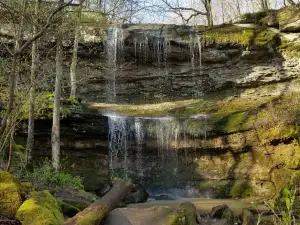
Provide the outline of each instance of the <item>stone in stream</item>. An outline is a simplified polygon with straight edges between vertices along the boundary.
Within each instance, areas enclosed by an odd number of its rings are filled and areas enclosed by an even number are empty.
[[[225,205],[220,205],[213,208],[211,212],[211,216],[212,218],[221,219],[226,221],[227,222],[223,224],[229,225],[233,225],[234,223],[234,214],[232,210],[226,205],[224,204]]]
[[[171,196],[166,194],[162,194],[162,195],[157,196],[156,195],[155,200],[174,200],[177,199]]]
[[[216,218],[221,219],[225,210],[230,208],[228,206],[224,204],[225,205],[220,205],[212,208],[211,212],[211,216],[212,218]]]
[[[142,185],[136,184],[132,192],[128,195],[126,197],[124,201],[124,202],[128,204],[129,203],[142,203],[147,201],[149,196],[149,195],[146,190]]]
[[[184,202],[183,204],[182,202],[180,206],[173,215],[169,217],[169,221],[168,225],[197,225],[197,218],[196,207],[193,203],[189,202]]]
[[[254,214],[250,211],[252,210],[247,209],[243,209],[241,216],[242,224],[243,225],[254,225],[255,223],[255,219]]]

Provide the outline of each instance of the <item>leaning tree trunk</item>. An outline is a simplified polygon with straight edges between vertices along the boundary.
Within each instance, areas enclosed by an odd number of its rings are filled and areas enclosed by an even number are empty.
[[[61,29],[59,25],[58,24],[57,31],[57,36],[56,40],[57,44],[56,49],[56,69],[55,90],[54,102],[53,117],[53,121],[51,138],[52,142],[52,165],[54,169],[58,170],[60,165],[60,108],[61,86],[61,81],[63,74],[63,55],[62,36]],[[59,0],[59,4],[63,4],[65,0]]]
[[[114,186],[105,196],[91,204],[91,205],[71,218],[67,220],[64,224],[65,225],[96,225],[100,223],[104,218],[108,212],[109,212],[117,206],[132,189],[133,188],[133,184],[127,181],[119,180]]]
[[[38,42],[36,39],[32,44],[32,49],[31,53],[32,57],[31,74],[30,98],[29,115],[28,128],[28,132],[26,148],[26,163],[27,167],[31,168],[32,166],[32,151],[34,144],[34,126],[35,114],[36,84],[36,79],[37,69],[39,61],[38,52]],[[40,4],[41,0],[36,0],[35,5],[35,22],[33,26],[33,35],[34,37],[37,33],[37,17],[40,6]]]

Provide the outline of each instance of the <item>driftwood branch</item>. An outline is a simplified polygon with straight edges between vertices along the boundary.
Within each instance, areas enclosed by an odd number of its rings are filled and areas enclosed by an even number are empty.
[[[65,221],[64,225],[96,225],[100,223],[108,213],[116,207],[132,189],[133,188],[133,184],[127,181],[121,180],[117,181],[113,188],[108,192],[105,196],[91,204],[91,205],[82,211],[78,213],[73,217]]]

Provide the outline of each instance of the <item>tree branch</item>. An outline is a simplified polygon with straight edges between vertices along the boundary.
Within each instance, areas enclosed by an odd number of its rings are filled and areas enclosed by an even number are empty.
[[[68,0],[70,1],[66,3],[58,6],[50,15],[48,18],[46,23],[37,34],[32,37],[25,42],[14,54],[19,55],[36,40],[43,36],[43,35],[48,28],[52,25],[54,16],[59,12],[65,8],[66,7],[71,5],[73,1],[74,0]]]

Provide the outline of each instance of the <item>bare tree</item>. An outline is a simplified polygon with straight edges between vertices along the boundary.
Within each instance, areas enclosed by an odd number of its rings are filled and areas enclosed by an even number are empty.
[[[16,21],[15,24],[18,28],[16,34],[14,35],[15,45],[13,50],[7,48],[12,58],[11,71],[9,85],[10,85],[9,90],[9,97],[6,112],[3,119],[2,118],[2,123],[0,129],[0,134],[3,133],[7,125],[9,117],[13,109],[15,97],[16,80],[18,64],[18,60],[21,54],[35,41],[42,37],[51,25],[57,21],[55,17],[57,13],[58,13],[66,7],[72,4],[72,0],[70,0],[66,3],[61,4],[53,10],[51,11],[44,25],[42,25],[40,30],[36,32],[36,35],[31,35],[24,43],[22,42],[23,38],[23,28],[24,18],[25,17],[21,16],[19,21]],[[12,9],[13,7],[9,1],[5,0],[0,0],[0,6],[5,9],[13,15],[11,16],[15,16],[16,12]],[[28,0],[24,0],[24,4],[23,11],[25,8]],[[20,12],[22,16],[22,11]]]
[[[31,167],[32,165],[32,152],[34,145],[34,132],[35,110],[36,88],[36,80],[37,70],[39,62],[38,49],[38,40],[36,40],[32,42],[32,49],[31,54],[32,60],[31,67],[30,100],[29,111],[28,132],[26,148],[26,165]],[[41,0],[35,0],[34,18],[35,20],[33,24],[32,31],[33,36],[37,35],[38,14],[40,9]]]
[[[162,0],[165,5],[167,6],[167,10],[180,16],[185,23],[188,24],[191,19],[200,15],[205,16],[207,20],[208,26],[213,26],[213,22],[212,7],[211,0],[201,0],[201,2],[203,5],[205,9],[206,10],[200,10],[194,7],[183,7],[177,0],[177,4],[173,4],[167,0]],[[188,12],[188,15],[186,15],[186,12]]]

